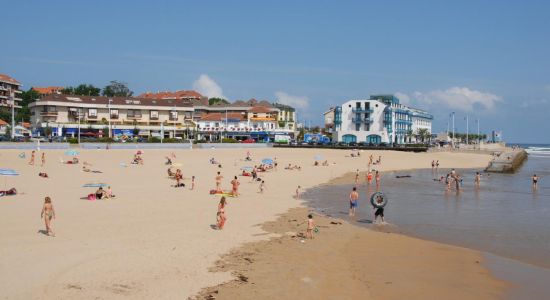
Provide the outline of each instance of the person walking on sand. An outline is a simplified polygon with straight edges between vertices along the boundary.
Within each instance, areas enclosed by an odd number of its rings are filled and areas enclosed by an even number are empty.
[[[532,177],[532,186],[535,190],[538,186],[538,184],[539,178],[535,173]]]
[[[49,236],[55,237],[55,233],[53,232],[51,223],[52,219],[55,219],[56,217],[55,211],[52,202],[51,204],[51,199],[48,195],[45,199],[43,207],[41,213],[41,218],[44,218],[46,230],[46,234]]]
[[[350,217],[354,217],[355,216],[356,208],[358,205],[358,201],[359,195],[356,187],[353,187],[352,191],[349,196],[350,204],[349,215]]]
[[[225,213],[225,207],[227,204],[225,196],[222,196],[218,205],[217,218],[217,227],[219,230],[223,229],[225,223],[227,219]]]
[[[192,176],[191,186],[191,190],[194,190],[195,186],[195,176]]]
[[[259,193],[263,194],[264,190],[266,189],[265,182],[266,181],[262,180],[259,187]]]
[[[35,152],[34,149],[31,153],[31,157],[29,163],[27,164],[31,165],[34,165],[35,161]]]
[[[298,186],[296,189],[296,193],[295,197],[296,199],[300,199],[301,190],[301,186]]]
[[[46,163],[45,152],[42,152],[41,157],[41,166],[43,167],[45,164]]]
[[[237,176],[234,176],[234,178],[231,182],[232,186],[232,194],[234,197],[238,197],[239,195],[238,190],[240,183],[238,180]]]
[[[313,219],[313,215],[309,213],[307,223],[306,238],[307,238],[313,239],[313,231],[315,227],[315,224]]]
[[[437,160],[436,163],[436,170],[437,172],[439,167],[440,163],[439,165],[439,160]]]
[[[221,182],[223,178],[223,177],[220,172],[219,170],[217,173],[217,176],[215,177],[216,189],[217,192],[222,192]]]

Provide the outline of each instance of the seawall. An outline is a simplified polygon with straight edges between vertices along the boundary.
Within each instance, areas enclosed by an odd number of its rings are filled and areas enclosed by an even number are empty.
[[[486,169],[487,172],[504,173],[512,173],[516,171],[523,163],[527,158],[527,152],[523,149],[514,149],[505,151],[495,156],[493,160],[489,164],[489,165]]]

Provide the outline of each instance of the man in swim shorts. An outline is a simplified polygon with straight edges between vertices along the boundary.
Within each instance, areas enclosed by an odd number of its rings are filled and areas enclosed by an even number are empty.
[[[349,216],[352,217],[354,217],[355,216],[356,208],[358,205],[358,201],[359,195],[356,187],[353,187],[353,189],[349,196],[350,202]]]

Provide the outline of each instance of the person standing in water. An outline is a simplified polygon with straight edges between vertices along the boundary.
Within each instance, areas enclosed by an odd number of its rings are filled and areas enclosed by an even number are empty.
[[[301,186],[298,186],[296,189],[296,196],[295,194],[296,199],[300,199],[301,190],[300,192]]]
[[[359,169],[356,170],[355,179],[355,185],[357,186],[359,179]]]
[[[377,190],[380,186],[381,178],[381,176],[378,170],[375,173],[375,177]]]
[[[480,186],[481,174],[478,172],[477,171],[475,177],[474,181],[477,188],[478,187]]]
[[[354,217],[355,216],[356,208],[358,205],[358,201],[359,195],[356,187],[353,187],[352,191],[349,196],[350,205],[349,214],[350,217]]]
[[[539,177],[535,174],[532,177],[532,187],[536,189],[538,186]]]
[[[46,234],[49,236],[55,237],[55,234],[52,229],[51,220],[56,218],[56,216],[54,208],[52,202],[51,204],[51,199],[48,195],[45,199],[43,207],[41,213],[41,218],[44,218],[46,230]]]

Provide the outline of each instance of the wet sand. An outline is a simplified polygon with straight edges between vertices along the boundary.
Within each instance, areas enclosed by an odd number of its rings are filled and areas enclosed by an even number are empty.
[[[307,208],[296,208],[282,215],[275,221],[264,223],[262,229],[278,236],[269,240],[247,244],[224,256],[212,271],[232,272],[236,280],[203,290],[195,299],[500,299],[507,285],[493,278],[483,266],[483,257],[477,251],[407,237],[391,233],[378,232],[360,228],[338,220],[318,215],[313,216],[320,230],[313,240],[303,238],[306,226],[305,222],[308,212]]]

